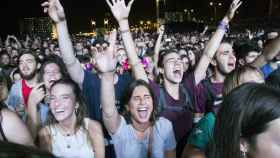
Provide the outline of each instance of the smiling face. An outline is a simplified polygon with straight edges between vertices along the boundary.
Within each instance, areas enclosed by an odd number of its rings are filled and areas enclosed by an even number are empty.
[[[34,56],[30,54],[26,54],[22,55],[19,59],[19,70],[21,75],[23,79],[29,80],[33,78],[34,77],[35,77],[37,69],[37,63]]]
[[[76,101],[75,95],[71,86],[64,84],[56,84],[51,88],[50,99],[50,109],[53,115],[58,122],[63,122],[71,120],[76,118],[75,112],[75,108],[78,108],[78,104],[77,106]]]
[[[219,72],[221,72],[223,74],[227,74],[231,72],[231,71],[235,69],[236,58],[233,52],[232,46],[228,43],[222,43],[219,47],[217,51],[215,56],[216,66]]]
[[[131,118],[133,123],[143,124],[148,123],[149,123],[149,121],[153,111],[153,100],[151,94],[148,89],[144,86],[140,85],[142,86],[138,86],[134,89],[131,97],[126,108],[127,108],[127,111],[131,114],[132,118]]]
[[[43,80],[45,85],[47,89],[50,89],[51,85],[56,81],[62,78],[62,73],[61,75],[60,69],[58,65],[54,63],[50,63],[48,64],[44,67]]]
[[[183,77],[183,63],[181,58],[178,53],[173,52],[175,53],[170,53],[168,54],[164,57],[163,62],[164,80],[172,83],[177,84],[181,82]]]

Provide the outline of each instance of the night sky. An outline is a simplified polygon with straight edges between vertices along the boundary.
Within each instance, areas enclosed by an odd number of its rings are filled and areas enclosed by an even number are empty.
[[[97,25],[101,25],[105,16],[111,15],[110,11],[106,4],[105,0],[60,0],[64,7],[71,32],[76,32],[79,30],[83,31],[90,28],[90,19],[94,18],[97,22]],[[0,10],[1,26],[0,24],[1,34],[13,33],[18,30],[18,20],[25,17],[36,17],[45,16],[40,5],[44,0],[19,0],[15,1],[9,0],[2,0],[1,3]],[[209,8],[209,2],[214,0],[165,0],[166,4],[166,7],[162,9],[173,11],[176,10],[182,11],[186,8],[194,8],[196,16],[206,16],[213,15],[213,9]],[[244,19],[245,18],[261,17],[265,16],[268,9],[268,0],[244,0],[239,13],[238,18]],[[135,0],[130,16],[132,21],[136,21],[140,19],[156,19],[155,0]],[[215,0],[223,3],[224,7],[217,8],[217,15],[220,16],[224,15],[225,12],[230,4],[231,0]],[[279,7],[277,4],[273,7]]]

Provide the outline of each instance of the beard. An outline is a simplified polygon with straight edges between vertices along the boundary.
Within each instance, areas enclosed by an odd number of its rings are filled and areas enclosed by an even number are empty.
[[[31,74],[25,75],[27,74],[23,74],[20,70],[19,72],[22,78],[22,79],[26,80],[30,80],[34,78],[35,77],[37,72],[36,69],[34,69]]]

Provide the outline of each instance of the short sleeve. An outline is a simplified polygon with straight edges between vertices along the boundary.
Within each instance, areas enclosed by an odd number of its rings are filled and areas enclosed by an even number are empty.
[[[124,135],[126,131],[127,133],[127,127],[126,129],[127,125],[127,124],[123,116],[119,116],[121,117],[121,120],[120,125],[114,134],[110,133],[110,134],[113,139],[118,137],[122,137],[123,133]]]
[[[176,141],[173,129],[172,124],[169,120],[162,118],[161,119],[161,120],[163,123],[165,127],[165,128],[161,130],[164,131],[165,131],[164,148],[165,149],[163,150],[168,151],[176,149]]]

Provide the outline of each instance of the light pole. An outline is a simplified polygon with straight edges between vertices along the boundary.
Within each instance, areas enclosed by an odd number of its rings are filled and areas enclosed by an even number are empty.
[[[159,15],[160,17],[159,13],[160,9],[159,11],[159,1],[161,0],[156,0],[156,9],[157,23],[157,28],[158,30],[160,23],[159,25],[160,21],[160,18]]]
[[[212,2],[212,0],[209,4],[210,6],[214,8],[214,21],[218,20],[217,19],[217,7],[221,7],[222,5],[222,3],[220,2]]]

